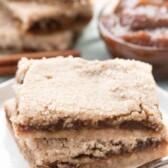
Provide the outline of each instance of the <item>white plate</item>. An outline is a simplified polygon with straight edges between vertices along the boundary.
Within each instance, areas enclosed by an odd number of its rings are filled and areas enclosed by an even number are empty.
[[[14,82],[14,80],[12,79],[0,85],[0,168],[29,168],[29,166],[27,162],[19,151],[19,149],[16,144],[6,125],[5,115],[4,114],[3,107],[3,103],[9,98],[13,97],[12,85]],[[159,88],[157,89],[161,110],[163,114],[164,121],[168,123],[168,105],[167,107],[168,99],[168,94],[164,91],[161,89]]]

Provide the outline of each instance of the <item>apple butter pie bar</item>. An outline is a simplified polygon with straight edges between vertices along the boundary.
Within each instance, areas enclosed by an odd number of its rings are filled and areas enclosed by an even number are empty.
[[[109,168],[113,167],[118,168],[128,168],[135,167],[148,161],[162,157],[168,154],[167,143],[167,131],[162,119],[158,106],[155,82],[151,74],[151,66],[147,64],[138,61],[117,59],[104,61],[89,61],[79,58],[68,57],[68,58],[58,57],[49,59],[35,60],[23,58],[19,63],[16,78],[16,83],[14,87],[15,98],[6,102],[5,109],[8,123],[10,124],[17,142],[21,150],[29,161],[32,167],[47,167],[52,168],[61,167],[80,167],[101,168],[105,167]]]

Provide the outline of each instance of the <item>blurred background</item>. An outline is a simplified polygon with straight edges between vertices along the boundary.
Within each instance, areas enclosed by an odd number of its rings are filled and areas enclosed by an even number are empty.
[[[100,37],[100,31],[101,33],[100,24],[101,18],[107,17],[101,12],[103,8],[106,13],[105,8],[110,7],[110,13],[106,14],[111,16],[113,13],[113,8],[118,0],[69,0],[56,0],[59,2],[52,2],[53,0],[32,0],[1,0],[0,5],[0,46],[1,58],[9,55],[12,60],[12,54],[32,52],[41,52],[70,49],[75,49],[81,52],[82,57],[89,60],[97,59],[101,60],[110,59],[114,57],[122,57],[134,59],[135,52],[133,53],[130,47],[134,48],[134,43],[133,46],[121,43],[120,45],[113,41],[114,45],[111,47],[123,52],[120,54],[113,52],[109,52],[107,49],[108,43],[105,38]],[[166,73],[167,78],[161,79],[156,78],[158,85],[168,91],[168,46],[164,46],[164,51],[160,51],[161,49],[157,46],[150,46],[146,50],[145,46],[139,45],[136,49],[141,49],[141,51],[137,53],[140,54],[150,51],[151,57],[155,54],[157,59],[159,54],[159,61],[164,62],[164,73]],[[7,69],[13,68],[13,65],[4,66],[0,61],[0,83],[14,77],[13,75],[6,75]],[[163,16],[168,24],[168,11],[166,10],[159,16]],[[110,22],[110,31],[114,26],[111,22],[116,19],[112,16]],[[122,0],[132,4],[139,0]],[[160,7],[160,4],[165,5],[161,2],[165,0],[159,0],[159,4],[151,4]],[[147,15],[149,11],[154,9],[147,9],[147,11],[141,10]],[[136,16],[136,12],[133,11],[131,16]],[[120,12],[118,12],[115,17],[120,17]],[[140,59],[143,57],[137,57],[136,54],[135,59]],[[166,27],[167,25],[162,26],[168,31]],[[162,67],[161,63],[158,67]],[[152,3],[156,0],[151,0]],[[127,8],[125,4],[124,9]],[[163,44],[166,44],[165,40]],[[115,30],[119,31],[118,28]],[[123,54],[127,53],[126,56]],[[158,47],[158,50],[155,48]]]

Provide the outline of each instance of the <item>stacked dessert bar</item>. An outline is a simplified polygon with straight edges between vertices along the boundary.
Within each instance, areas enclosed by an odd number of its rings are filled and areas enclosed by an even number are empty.
[[[25,157],[30,163],[32,167],[65,168],[73,168],[77,167],[92,168],[133,168],[148,161],[162,157],[168,154],[167,141],[167,134],[166,127],[163,123],[161,114],[158,108],[158,104],[155,83],[151,74],[151,66],[145,63],[134,61],[118,59],[105,61],[87,61],[80,58],[67,57],[69,58],[58,57],[56,58],[37,60],[30,60],[23,58],[19,63],[16,78],[16,83],[14,86],[15,98],[6,103],[5,108],[7,120],[11,127],[19,146]]]
[[[15,43],[22,45],[18,47],[14,46],[16,50],[27,50],[29,51],[65,49],[72,47],[72,46],[76,39],[80,34],[92,18],[92,0],[67,0],[63,1],[59,0],[46,0],[48,1],[40,0],[39,1],[33,0],[27,0],[29,1],[21,0],[0,0],[0,5],[3,10],[0,11],[0,15],[4,15],[3,11],[7,11],[5,17],[2,19],[6,22],[0,23],[1,29],[0,27],[0,32],[4,32],[3,26],[9,25],[11,30],[15,33],[6,37],[10,43],[6,47],[7,48],[13,45],[13,41],[10,42],[11,36],[16,36],[17,31],[17,39]],[[0,45],[0,49],[1,47],[3,50],[3,46]],[[6,17],[9,18],[11,19],[6,19]]]

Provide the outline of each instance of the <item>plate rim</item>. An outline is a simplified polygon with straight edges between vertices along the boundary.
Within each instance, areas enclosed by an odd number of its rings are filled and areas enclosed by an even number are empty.
[[[4,82],[0,83],[0,90],[3,89],[5,89],[3,88],[9,86],[14,83],[15,79],[16,78],[11,78],[13,79],[10,79]]]

